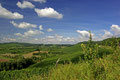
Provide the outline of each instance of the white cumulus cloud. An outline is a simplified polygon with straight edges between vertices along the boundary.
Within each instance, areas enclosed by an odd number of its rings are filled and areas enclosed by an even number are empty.
[[[63,18],[63,15],[56,11],[52,8],[48,8],[40,9],[35,8],[35,11],[39,17],[45,17],[52,18],[59,19]]]
[[[39,27],[40,30],[43,30],[43,26],[41,24]]]
[[[113,25],[112,24],[111,29],[115,34],[115,36],[120,36],[120,26],[118,25]]]
[[[18,36],[22,36],[22,34],[20,33],[15,33],[14,35]]]
[[[84,41],[88,41],[90,36],[90,33],[88,31],[84,30],[76,30],[77,33],[79,33],[79,40],[80,42]],[[95,37],[93,33],[91,33],[92,35],[92,39],[95,40],[96,36]]]
[[[5,43],[6,42],[16,42],[16,39],[14,38],[5,37],[0,41]]]
[[[25,17],[17,12],[13,12],[13,13],[10,11],[2,7],[1,3],[0,6],[0,18],[13,19],[23,19]]]
[[[10,23],[14,26],[18,28],[24,29],[29,28],[36,28],[37,26],[38,25],[28,23],[26,22],[22,22],[18,24],[13,21],[10,21]]]
[[[89,37],[90,33],[88,31],[82,30],[84,31],[78,30],[76,31],[79,33],[81,37]]]
[[[27,1],[23,1],[23,3],[22,3],[18,1],[16,5],[20,8],[22,9],[27,8],[34,8],[35,7],[32,3]]]
[[[104,30],[104,34],[101,39],[104,39],[111,38],[113,35],[110,31]]]
[[[64,43],[62,44],[66,43],[64,44],[68,43],[72,44],[76,42],[76,40],[74,38],[70,37],[66,37],[56,34],[52,36],[45,36],[47,37],[42,39],[42,41],[45,41],[42,43],[53,44],[57,44]]]
[[[53,36],[47,36],[48,39],[52,39],[56,37]]]
[[[50,28],[46,30],[49,32],[52,32],[54,30]]]
[[[24,34],[19,33],[15,33],[14,35],[24,37],[28,37],[36,35],[44,34],[44,32],[37,30],[29,30],[26,32],[24,32]]]
[[[48,1],[45,0],[31,0],[35,2],[45,3]]]

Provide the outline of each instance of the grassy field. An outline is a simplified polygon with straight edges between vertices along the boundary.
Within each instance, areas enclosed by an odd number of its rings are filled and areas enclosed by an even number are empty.
[[[39,75],[34,75],[26,80],[120,80],[120,54],[117,54],[116,53],[109,55],[104,57],[104,58],[95,59],[92,63],[86,62],[83,61],[76,64],[73,63],[65,64],[66,65],[60,64],[56,67],[51,69],[47,75],[46,76],[46,73],[44,77]]]
[[[108,44],[111,40],[108,39],[103,41],[96,43],[98,42],[90,42],[80,43],[73,45],[40,45],[13,43],[4,44],[0,44],[0,49],[2,49],[2,53],[0,55],[0,61],[1,59],[0,66],[0,70],[1,68],[0,75],[0,79],[3,80],[120,80],[120,48],[118,44],[112,43],[108,45]],[[21,51],[22,50],[26,53],[11,53],[11,48],[13,48],[13,50],[19,49],[22,45]],[[6,51],[3,50],[6,49],[7,45],[10,50]],[[116,41],[116,39],[113,39],[113,41]],[[29,50],[30,48],[31,46],[31,50]]]

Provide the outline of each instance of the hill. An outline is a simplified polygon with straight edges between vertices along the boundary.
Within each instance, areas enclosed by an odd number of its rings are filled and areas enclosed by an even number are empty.
[[[18,45],[17,46],[18,50],[21,48],[18,48],[22,46],[26,52],[28,51],[27,48],[36,52],[37,53],[31,53],[33,54],[29,61],[26,59],[19,60],[15,62],[11,62],[7,63],[7,62],[3,64],[5,66],[10,65],[12,66],[4,67],[4,68],[1,66],[0,65],[1,69],[9,68],[12,70],[10,71],[0,71],[0,78],[3,80],[34,80],[32,79],[36,80],[40,79],[47,80],[82,80],[80,79],[87,80],[91,79],[94,80],[100,80],[98,79],[108,80],[112,79],[113,80],[119,80],[120,78],[120,73],[119,75],[120,70],[119,66],[120,60],[120,50],[118,44],[115,49],[115,47],[110,45],[106,45],[105,42],[111,42],[111,38],[109,39],[108,39],[101,41],[89,43],[90,42],[83,42],[73,45],[41,45],[27,44],[30,46],[24,46],[24,44],[17,43],[13,43],[3,45],[5,49],[5,45],[9,45],[11,49],[11,45],[14,46]],[[32,61],[33,63],[26,67],[24,64],[28,64],[31,63]],[[114,41],[116,41],[116,38],[112,39]],[[17,67],[13,65],[18,65]],[[24,55],[27,55],[25,52]],[[22,53],[18,53],[16,54],[20,54]],[[18,64],[22,62],[22,64]],[[13,68],[10,67],[13,66]],[[23,68],[20,67],[22,66]],[[16,69],[19,68],[21,69]],[[47,54],[46,52],[47,50]]]

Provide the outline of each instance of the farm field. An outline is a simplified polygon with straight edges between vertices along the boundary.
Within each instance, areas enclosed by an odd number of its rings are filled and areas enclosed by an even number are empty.
[[[0,78],[3,80],[69,80],[67,79],[74,80],[90,80],[88,79],[97,80],[95,79],[99,80],[103,79],[104,80],[111,80],[109,79],[115,80],[119,80],[120,78],[120,51],[119,46],[116,45],[118,44],[115,44],[117,40],[119,41],[120,39],[118,38],[113,38],[115,39],[109,38],[111,39],[107,39],[100,42],[89,42],[89,41],[84,43],[84,42],[73,45],[53,45],[47,46],[49,45],[44,46],[40,45],[41,46],[35,45],[34,46],[34,50],[25,54],[19,53],[14,53],[14,54],[9,52],[0,54]],[[13,46],[16,44],[9,43],[9,45]],[[31,47],[31,44],[30,46],[25,47],[23,48]],[[107,45],[110,43],[111,43],[111,45]],[[26,52],[28,51],[23,51]],[[113,44],[114,42],[114,46]]]

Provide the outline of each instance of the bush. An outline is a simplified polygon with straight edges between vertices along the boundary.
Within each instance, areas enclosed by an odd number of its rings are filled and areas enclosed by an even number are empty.
[[[0,71],[7,70],[5,71],[9,70],[13,70],[18,69],[18,70],[24,68],[26,68],[31,65],[35,63],[33,60],[28,58],[29,59],[23,59],[16,61],[4,62],[0,63]]]

